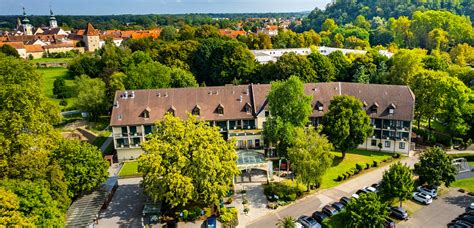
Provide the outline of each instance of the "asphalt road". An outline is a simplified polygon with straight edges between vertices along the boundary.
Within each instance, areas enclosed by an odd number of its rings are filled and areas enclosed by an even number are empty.
[[[434,228],[441,227],[445,228],[447,224],[461,214],[465,212],[465,207],[474,201],[474,197],[467,195],[467,194],[458,192],[457,189],[451,189],[448,193],[436,200],[434,200],[432,204],[428,206],[425,206],[414,214],[413,216],[406,221],[399,223],[396,227],[407,228]]]
[[[260,228],[275,227],[275,225],[280,218],[287,216],[292,216],[296,218],[302,215],[306,215],[311,216],[313,212],[319,210],[325,205],[339,200],[343,196],[348,196],[360,189],[378,182],[382,179],[383,173],[390,166],[385,166],[345,182],[333,188],[327,189],[299,200],[293,204],[274,211],[249,223],[246,227],[255,228]],[[410,157],[401,161],[405,163],[411,167],[417,162],[417,157]]]

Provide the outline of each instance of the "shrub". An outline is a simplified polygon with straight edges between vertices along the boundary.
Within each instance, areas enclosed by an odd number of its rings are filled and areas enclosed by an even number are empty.
[[[362,165],[361,165],[357,163],[356,164],[355,166],[358,171],[361,171],[363,169]]]
[[[63,99],[58,103],[62,106],[67,106],[68,104],[66,100]]]
[[[378,167],[378,162],[377,161],[373,161],[372,167]]]
[[[341,175],[339,175],[336,180],[337,181],[341,181],[342,179]]]
[[[346,174],[342,174],[343,180],[346,180],[347,178]]]
[[[397,159],[401,157],[400,153],[395,153],[392,157]]]
[[[246,199],[245,198],[242,202],[242,204],[248,204],[248,200]]]
[[[347,178],[351,177],[352,173],[348,171],[347,173],[346,171],[347,177]]]
[[[220,213],[218,219],[221,223],[226,223],[230,222],[235,219],[236,219],[237,212],[238,212],[236,208],[222,208],[220,211]]]
[[[189,213],[188,210],[183,210],[182,213],[183,217],[182,215],[183,220],[188,220]]]
[[[294,193],[289,195],[288,195],[287,199],[290,201],[295,201],[297,197],[298,196]]]
[[[228,197],[227,204],[231,204],[233,202],[233,198],[230,197],[229,199]]]
[[[370,164],[368,163],[366,163],[366,167],[365,168],[366,170],[370,168]]]
[[[245,207],[243,211],[245,211],[243,212],[247,214],[249,212],[249,208],[247,207]]]
[[[269,202],[268,204],[267,202],[267,207],[270,209],[277,209],[278,207],[278,203],[273,202]]]

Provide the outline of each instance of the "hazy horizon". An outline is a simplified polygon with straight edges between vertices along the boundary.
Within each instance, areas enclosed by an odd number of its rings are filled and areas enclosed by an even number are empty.
[[[291,1],[283,0],[205,0],[130,0],[126,1],[112,0],[52,0],[48,1],[34,0],[0,0],[0,15],[18,15],[22,14],[22,7],[25,7],[27,15],[49,15],[50,6],[56,15],[109,15],[132,14],[179,14],[202,13],[270,13],[298,12],[309,11],[313,10],[315,7],[324,8],[331,0],[295,0]]]

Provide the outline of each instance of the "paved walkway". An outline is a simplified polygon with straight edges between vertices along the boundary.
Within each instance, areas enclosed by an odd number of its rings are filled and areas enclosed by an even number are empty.
[[[468,194],[458,192],[457,189],[453,188],[447,193],[438,199],[433,201],[431,205],[427,206],[423,206],[423,208],[418,211],[410,218],[406,221],[403,221],[398,224],[397,227],[406,228],[437,228],[446,227],[447,224],[461,214],[465,212],[465,207],[469,205],[474,199],[474,197],[467,195]]]
[[[116,227],[142,227],[141,215],[145,199],[142,189],[139,184],[142,178],[129,178],[127,179],[119,179],[119,186],[116,191],[107,209],[101,213],[99,219],[98,223],[95,227],[103,228]]]
[[[389,166],[384,166],[373,171],[362,175],[345,182],[335,187],[321,191],[315,194],[306,197],[288,206],[272,211],[263,217],[257,218],[245,226],[238,226],[241,227],[251,227],[258,228],[275,227],[275,225],[280,218],[287,216],[292,216],[296,218],[302,215],[306,215],[310,216],[314,211],[319,210],[325,205],[339,200],[343,196],[349,196],[361,188],[379,182],[382,178],[383,172],[389,168]],[[413,167],[418,160],[416,157],[410,157],[402,160],[401,162]]]

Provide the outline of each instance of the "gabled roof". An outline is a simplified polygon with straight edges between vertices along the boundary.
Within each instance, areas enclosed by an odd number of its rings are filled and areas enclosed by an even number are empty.
[[[84,32],[84,35],[89,36],[98,36],[99,34],[99,32],[95,29],[91,23],[88,23]]]

